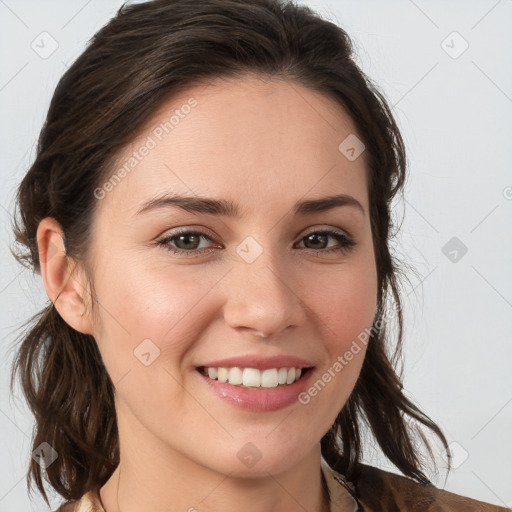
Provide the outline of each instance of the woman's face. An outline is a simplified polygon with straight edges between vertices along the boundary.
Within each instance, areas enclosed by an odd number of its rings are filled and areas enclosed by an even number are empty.
[[[365,346],[357,336],[372,326],[376,308],[377,279],[370,223],[365,156],[360,150],[352,121],[334,101],[292,82],[268,81],[250,77],[243,80],[217,80],[206,86],[195,86],[164,104],[133,143],[120,156],[112,181],[97,191],[98,200],[92,251],[93,275],[99,317],[91,327],[116,390],[116,403],[121,440],[134,457],[179,457],[225,473],[257,475],[286,470],[318,448],[318,442],[329,429],[354,388],[364,358]],[[217,372],[217,379],[241,380],[249,386],[221,382],[200,373],[204,366],[228,368]],[[351,196],[350,204],[311,203],[337,194]],[[302,367],[302,378],[290,386],[278,382],[296,376],[283,368]],[[180,203],[162,201],[144,209],[145,204],[165,196],[191,198]],[[253,388],[255,378],[272,387]]]

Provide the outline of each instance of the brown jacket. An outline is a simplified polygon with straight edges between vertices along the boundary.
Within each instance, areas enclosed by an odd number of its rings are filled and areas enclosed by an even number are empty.
[[[410,479],[369,465],[359,464],[358,478],[347,482],[343,475],[335,472],[322,460],[322,467],[327,483],[331,500],[331,512],[345,511],[362,512],[399,512],[403,511],[426,512],[512,512],[512,509],[506,508],[465,497],[431,486],[424,486]],[[349,508],[350,500],[348,496],[352,499],[353,509]]]
[[[331,512],[456,512],[512,512],[512,509],[502,507],[460,496],[433,486],[423,486],[408,478],[391,473],[369,465],[359,464],[360,471],[357,480],[347,482],[343,475],[333,471],[322,459],[322,470],[329,493]],[[62,505],[56,512],[104,512],[97,487],[87,493],[79,500]]]

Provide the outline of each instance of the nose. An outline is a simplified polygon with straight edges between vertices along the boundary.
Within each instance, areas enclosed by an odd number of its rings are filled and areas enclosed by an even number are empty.
[[[237,261],[224,284],[227,296],[224,308],[224,318],[229,326],[241,332],[247,332],[264,338],[277,336],[286,329],[303,325],[306,318],[305,306],[301,299],[290,269],[283,270],[283,265],[278,265],[262,255],[255,261],[250,263],[243,261]]]

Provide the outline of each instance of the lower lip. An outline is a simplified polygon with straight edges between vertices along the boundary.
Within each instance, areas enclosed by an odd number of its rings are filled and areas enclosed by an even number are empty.
[[[242,409],[260,412],[273,411],[279,410],[290,405],[298,401],[298,396],[307,388],[313,369],[311,368],[297,381],[292,384],[284,386],[279,386],[275,388],[249,388],[223,383],[208,377],[196,370],[199,375],[213,392],[230,403]]]

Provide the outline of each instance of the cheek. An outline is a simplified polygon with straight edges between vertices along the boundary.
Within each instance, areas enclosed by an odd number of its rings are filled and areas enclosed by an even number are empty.
[[[197,279],[197,273],[191,271],[191,267],[176,268],[171,272],[162,272],[162,266],[154,268],[143,262],[126,262],[104,271],[96,286],[101,327],[96,338],[106,366],[114,382],[131,370],[139,370],[149,362],[151,367],[164,366],[170,371],[177,368],[192,343],[192,340],[199,338],[211,321],[210,313],[215,307],[211,298],[213,288],[222,275],[214,270],[203,274],[201,279]]]
[[[377,302],[377,292],[376,273],[371,265],[364,268],[343,268],[335,275],[331,274],[330,279],[318,280],[310,297],[309,307],[314,311],[326,355],[325,366],[319,368],[312,385],[315,389],[310,388],[310,397],[323,395],[316,406],[325,408],[325,414],[335,417],[334,412],[340,411],[353,389],[362,367],[374,319]]]
[[[309,306],[316,314],[323,337],[330,352],[344,351],[351,341],[357,339],[358,335],[366,328],[370,328],[374,319],[377,302],[377,286],[375,269],[370,265],[362,266],[345,267],[320,279],[315,279],[315,285],[309,297]]]
[[[117,274],[123,278],[104,278],[100,286],[96,286],[100,306],[99,311],[102,327],[98,345],[107,371],[116,389],[116,395],[124,405],[124,410],[139,418],[145,417],[145,421],[164,424],[178,429],[181,419],[172,411],[180,410],[183,414],[192,407],[183,388],[185,376],[182,371],[195,341],[203,336],[212,320],[216,305],[213,300],[215,283],[220,279],[213,270],[199,281],[190,266],[187,273],[178,268],[171,273],[149,268],[141,263],[117,267]],[[145,270],[135,272],[135,268]]]

